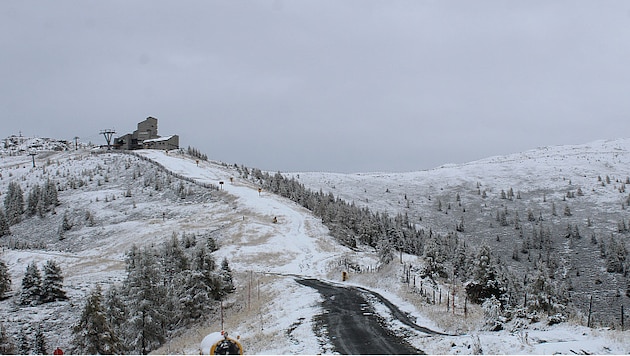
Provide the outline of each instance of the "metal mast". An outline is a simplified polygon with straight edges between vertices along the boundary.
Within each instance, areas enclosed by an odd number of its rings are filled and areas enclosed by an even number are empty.
[[[101,130],[100,134],[104,135],[105,138],[107,143],[108,150],[111,150],[111,141],[113,134],[117,133],[114,130],[110,129],[104,129],[106,130]]]

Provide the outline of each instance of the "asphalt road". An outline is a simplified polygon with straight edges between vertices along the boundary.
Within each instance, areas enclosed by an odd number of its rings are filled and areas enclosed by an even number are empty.
[[[352,287],[337,286],[313,279],[297,279],[298,283],[316,289],[324,298],[322,305],[324,312],[317,320],[327,331],[336,352],[343,354],[424,354],[424,352],[413,347],[403,338],[396,335],[384,325],[382,318],[376,314],[364,297],[364,293],[370,293],[374,295],[382,302],[387,300],[379,295],[366,290]],[[392,304],[388,302],[384,304],[392,310],[392,314],[402,322],[424,332],[436,333],[430,330],[416,325],[402,312]]]

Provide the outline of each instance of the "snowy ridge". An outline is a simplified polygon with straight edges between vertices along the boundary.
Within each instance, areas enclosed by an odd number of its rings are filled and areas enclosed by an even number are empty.
[[[313,354],[332,351],[329,341],[313,330],[313,316],[320,312],[318,292],[293,282],[292,274],[339,282],[344,260],[349,260],[362,265],[375,266],[378,259],[372,251],[352,251],[338,245],[318,219],[297,204],[264,191],[259,192],[256,184],[241,178],[233,167],[214,162],[201,161],[173,152],[142,150],[137,153],[159,163],[168,170],[201,183],[220,185],[219,192],[210,192],[200,187],[189,186],[196,198],[179,199],[167,191],[158,191],[141,180],[152,174],[151,168],[132,156],[114,152],[95,155],[80,150],[56,153],[47,157],[51,165],[37,160],[37,168],[31,168],[29,156],[2,157],[0,191],[4,192],[10,179],[21,179],[26,193],[28,186],[49,175],[62,183],[75,178],[85,180],[86,186],[60,191],[61,204],[55,216],[23,222],[11,228],[15,240],[40,233],[40,241],[47,249],[32,248],[24,250],[4,249],[0,257],[9,266],[15,294],[27,263],[54,258],[62,267],[70,301],[45,308],[16,306],[10,299],[0,302],[0,312],[10,317],[3,323],[15,333],[25,322],[46,324],[50,329],[47,333],[49,346],[67,348],[71,337],[69,327],[80,311],[84,297],[95,283],[111,284],[121,280],[124,273],[124,253],[133,244],[158,244],[177,232],[212,232],[219,236],[220,249],[215,254],[217,260],[227,257],[234,272],[238,291],[226,301],[225,329],[240,337],[247,353],[276,354]],[[597,175],[625,178],[630,161],[630,140],[600,141],[586,145],[539,149],[502,157],[494,157],[458,166],[445,166],[428,171],[396,174],[382,173],[356,174],[290,173],[313,190],[330,191],[344,199],[365,205],[376,211],[400,212],[405,207],[403,195],[407,194],[424,218],[419,224],[437,229],[447,226],[442,217],[430,217],[426,210],[434,210],[435,198],[454,187],[475,190],[477,181],[493,195],[513,185],[525,194],[543,189],[559,199],[569,183],[594,190],[594,204],[603,208],[620,204],[622,199],[613,189],[600,188],[596,182]],[[550,326],[544,324],[518,325],[499,332],[473,331],[457,337],[431,337],[406,329],[391,319],[393,329],[405,334],[413,345],[430,354],[469,354],[475,352],[502,354],[541,354],[564,353],[628,354],[630,350],[627,333],[588,328],[568,323]],[[429,306],[424,306],[399,282],[401,265],[393,263],[378,274],[356,274],[347,283],[375,290],[415,318],[421,324],[437,330],[458,330],[435,319],[439,314]],[[212,315],[205,324],[177,335],[155,352],[163,354],[197,354],[202,337],[221,328],[218,315]],[[63,243],[58,241],[56,231],[64,211],[77,218],[75,229],[69,232]],[[481,311],[471,306],[469,325],[481,323]],[[89,210],[97,220],[93,227],[78,221]],[[423,263],[417,257],[404,255],[404,260],[414,264]],[[377,305],[376,309],[387,319],[387,311]],[[131,198],[123,197],[131,189]]]

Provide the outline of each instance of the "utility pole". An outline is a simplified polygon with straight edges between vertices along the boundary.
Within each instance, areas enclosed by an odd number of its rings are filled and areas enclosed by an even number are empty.
[[[110,129],[104,129],[106,130],[101,130],[100,134],[104,135],[105,138],[107,143],[108,149],[109,150],[111,150],[111,141],[113,134],[117,133],[114,130]]]

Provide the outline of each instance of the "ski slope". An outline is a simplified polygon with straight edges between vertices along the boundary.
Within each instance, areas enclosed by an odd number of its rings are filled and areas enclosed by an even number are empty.
[[[146,201],[139,198],[135,207],[127,200],[104,201],[103,196],[124,192],[125,182],[116,190],[79,193],[70,191],[60,194],[63,209],[83,205],[93,211],[101,225],[74,232],[77,244],[65,249],[49,250],[4,250],[1,257],[8,264],[13,281],[13,291],[19,290],[19,282],[28,263],[54,258],[59,262],[65,275],[65,284],[74,306],[60,304],[54,308],[18,307],[7,301],[0,302],[0,312],[7,316],[6,322],[18,322],[27,317],[33,322],[44,321],[54,325],[56,320],[77,318],[83,298],[96,283],[114,283],[124,278],[124,253],[133,244],[156,244],[169,238],[174,231],[199,231],[218,228],[221,232],[220,249],[214,253],[217,260],[228,258],[238,290],[224,302],[225,317],[222,324],[218,315],[210,315],[208,322],[178,334],[157,350],[155,354],[198,354],[202,337],[223,328],[233,336],[239,335],[246,352],[252,354],[313,354],[334,352],[325,333],[315,328],[314,317],[322,311],[320,304],[322,297],[314,290],[296,283],[293,276],[315,278],[339,283],[345,260],[365,266],[376,266],[377,258],[372,251],[351,251],[337,244],[317,218],[297,204],[264,191],[251,181],[239,178],[234,168],[219,162],[197,161],[191,157],[173,152],[143,150],[136,153],[161,164],[171,171],[199,182],[215,184],[226,194],[218,204],[186,202],[176,205],[160,201],[157,197]],[[412,345],[430,354],[470,354],[476,352],[499,354],[543,354],[562,353],[629,354],[630,350],[629,332],[592,329],[568,323],[550,326],[543,323],[520,325],[498,332],[480,331],[474,327],[481,324],[480,311],[472,306],[470,319],[458,322],[467,324],[469,331],[458,336],[430,336],[413,332],[396,320],[375,300],[374,308],[397,333],[406,335]],[[361,286],[378,292],[416,320],[417,324],[437,330],[457,331],[458,325],[444,325],[439,312],[423,305],[399,283],[401,267],[396,261],[375,274],[351,275],[347,284]],[[57,163],[71,174],[79,175],[87,166],[126,159],[127,155],[114,152],[93,156],[84,151],[48,153],[45,158]],[[4,193],[10,177],[27,180],[36,178],[37,170],[29,168],[30,156],[2,157],[0,164],[3,175],[0,185]],[[373,209],[389,207],[378,198],[384,191],[379,178],[390,174],[361,175],[353,185]],[[68,345],[70,334],[67,328],[48,332],[50,346]],[[312,181],[341,186],[344,175],[319,173]],[[550,157],[561,157],[568,148],[549,148]],[[422,261],[413,256],[403,255],[405,262],[418,264]],[[420,172],[406,178],[413,182],[428,174]],[[445,171],[457,176],[458,167],[444,167]],[[603,153],[593,159],[610,160],[610,155]],[[440,175],[434,171],[431,176],[437,186]],[[496,186],[509,187],[510,182],[496,181]],[[55,223],[40,228],[54,231]],[[483,171],[483,163],[475,163],[476,167]],[[39,168],[45,161],[37,161]],[[622,151],[617,157],[625,157]]]

